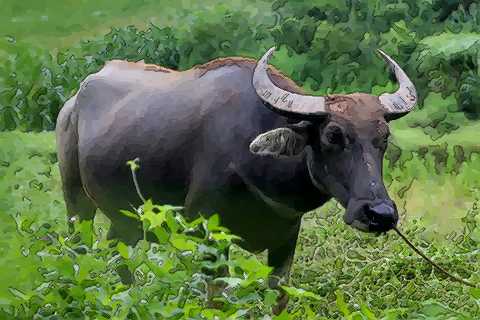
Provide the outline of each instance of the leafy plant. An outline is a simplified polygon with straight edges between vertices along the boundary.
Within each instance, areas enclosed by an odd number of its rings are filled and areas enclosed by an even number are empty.
[[[151,244],[143,240],[133,247],[105,239],[108,221],[99,213],[94,224],[75,222],[75,234],[67,233],[57,165],[54,153],[54,141],[51,133],[33,134],[13,132],[0,134],[0,210],[3,214],[0,267],[4,270],[0,276],[0,318],[5,319],[113,319],[185,318],[200,319],[246,319],[250,317],[264,319],[357,319],[466,318],[477,318],[480,313],[478,306],[479,292],[451,282],[426,264],[393,234],[377,237],[360,233],[344,225],[340,208],[334,202],[304,217],[291,281],[284,289],[290,297],[289,309],[277,317],[271,316],[271,308],[279,293],[266,287],[267,279],[270,269],[262,262],[262,258],[242,251],[231,242],[236,238],[223,228],[217,217],[187,221],[180,214],[181,208],[155,204],[148,200],[138,209],[123,212],[142,221],[146,237],[154,237],[158,242]],[[403,154],[391,168],[386,162],[386,181],[403,215],[400,228],[432,258],[447,269],[475,283],[480,281],[478,244],[480,240],[478,191],[469,189],[478,185],[478,158],[474,155],[458,169],[453,162],[447,161],[437,174],[435,156],[427,152],[424,156]],[[431,234],[432,224],[426,215],[421,221],[415,221],[411,207],[420,198],[428,205],[428,199],[420,187],[437,193],[450,180],[458,181],[457,190],[468,194],[472,203],[458,223],[462,228],[448,233],[446,240]],[[431,212],[433,224],[444,220],[451,226],[453,216],[446,220],[444,210],[452,211],[456,205],[450,199],[444,207]],[[434,181],[429,180],[435,173],[439,177]],[[411,185],[411,177],[415,177],[417,184]],[[402,203],[407,198],[409,205]]]
[[[11,36],[4,42],[6,63],[0,67],[0,130],[20,129],[37,131],[53,129],[58,112],[64,102],[78,90],[79,82],[88,75],[99,70],[107,60],[122,59],[133,61],[143,60],[170,68],[183,70],[218,57],[239,55],[257,58],[269,47],[274,44],[281,49],[273,62],[307,90],[318,93],[365,92],[393,90],[383,61],[375,56],[375,49],[382,48],[393,56],[416,83],[421,103],[432,92],[442,93],[444,98],[455,94],[456,106],[448,112],[463,112],[470,119],[478,119],[479,102],[475,89],[478,85],[478,39],[480,8],[477,4],[450,2],[445,8],[440,2],[403,0],[345,1],[274,1],[270,10],[256,10],[257,6],[264,8],[264,2],[254,5],[246,0],[244,5],[237,4],[235,10],[220,4],[211,5],[198,12],[178,11],[179,19],[185,22],[168,25],[149,25],[144,31],[133,26],[112,28],[103,38],[81,41],[75,48],[53,52],[19,43]],[[455,123],[433,128],[440,133],[457,128]],[[439,12],[450,7],[446,15]]]

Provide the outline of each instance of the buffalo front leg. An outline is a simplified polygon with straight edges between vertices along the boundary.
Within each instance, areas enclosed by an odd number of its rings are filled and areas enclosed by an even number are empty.
[[[285,308],[288,302],[288,295],[279,287],[284,283],[288,282],[290,271],[293,261],[300,225],[300,219],[294,227],[294,232],[287,242],[281,246],[273,250],[268,250],[268,264],[274,268],[269,278],[269,287],[273,289],[277,289],[281,292],[276,305],[273,308],[273,313],[276,315],[280,314]]]

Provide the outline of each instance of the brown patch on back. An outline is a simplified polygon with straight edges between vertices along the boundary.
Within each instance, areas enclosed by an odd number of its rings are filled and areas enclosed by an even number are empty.
[[[111,60],[106,62],[106,65],[112,64],[120,66],[126,68],[138,69],[142,69],[146,71],[150,71],[168,73],[176,72],[176,71],[159,65],[151,64],[147,64],[142,60],[135,62],[128,61],[124,60],[120,60],[116,59],[117,60]]]
[[[151,64],[145,64],[144,66],[144,70],[146,71],[150,71],[167,73],[176,72],[173,70],[159,65]]]
[[[256,63],[256,61],[250,58],[236,57],[224,57],[222,58],[218,58],[210,61],[206,63],[200,65],[194,66],[194,70],[195,69],[201,70],[200,71],[199,77],[202,77],[206,73],[213,70],[226,66],[232,66],[234,65],[240,67],[246,67],[252,69],[252,71]]]
[[[249,69],[253,72],[255,68],[257,61],[253,59],[249,58],[239,57],[228,57],[224,58],[219,58],[208,62],[204,64],[196,66],[193,68],[200,71],[199,76],[200,77],[204,76],[208,72],[222,67],[233,66],[237,66],[241,68],[245,68]],[[282,73],[275,68],[269,65],[268,71],[272,81],[274,82],[274,84],[285,90],[287,90],[293,93],[304,94],[304,91],[290,79]]]

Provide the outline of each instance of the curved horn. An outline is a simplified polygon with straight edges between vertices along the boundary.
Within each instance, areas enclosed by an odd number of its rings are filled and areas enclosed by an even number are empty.
[[[267,73],[268,61],[275,50],[275,47],[271,47],[259,61],[256,66],[253,77],[253,85],[259,97],[271,107],[274,111],[293,116],[297,116],[314,117],[323,116],[328,113],[325,108],[325,98],[320,96],[300,95],[282,89],[276,86],[271,80]]]
[[[400,114],[407,113],[413,109],[417,102],[417,95],[416,90],[414,85],[411,81],[406,74],[394,60],[384,52],[378,48],[378,51],[384,59],[387,62],[394,73],[399,84],[399,88],[394,94],[387,93],[380,95],[379,99],[384,108],[387,113]]]

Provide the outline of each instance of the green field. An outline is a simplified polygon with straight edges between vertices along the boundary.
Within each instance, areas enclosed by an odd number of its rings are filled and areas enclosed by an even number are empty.
[[[224,307],[213,309],[204,283],[216,282],[201,269],[207,265],[199,258],[206,253],[216,254],[231,241],[214,220],[193,226],[213,235],[214,244],[182,234],[180,221],[168,207],[161,207],[161,215],[146,215],[145,228],[157,232],[161,245],[150,247],[142,241],[135,249],[104,240],[109,221],[99,213],[92,232],[89,225],[77,224],[75,236],[68,235],[52,126],[63,102],[77,90],[79,81],[111,59],[144,60],[182,70],[219,56],[240,55],[257,57],[273,44],[281,47],[272,62],[308,91],[317,94],[363,91],[377,93],[395,89],[374,50],[380,47],[397,57],[417,84],[422,102],[417,110],[391,124],[390,144],[384,163],[384,179],[390,194],[397,204],[401,215],[400,227],[427,254],[454,273],[480,284],[480,142],[480,68],[480,6],[470,1],[403,1],[399,0],[349,1],[235,1],[149,0],[19,1],[3,0],[0,15],[0,97],[0,210],[3,236],[0,242],[0,319],[386,319],[478,319],[480,315],[480,289],[472,289],[450,281],[417,256],[393,233],[377,236],[357,232],[342,222],[342,210],[334,200],[304,217],[288,293],[291,299],[288,311],[277,317],[270,315],[277,292],[266,287],[267,269],[264,255],[253,256],[232,245],[233,259],[228,263],[231,276],[222,280],[230,286],[219,299]],[[136,275],[134,285],[126,286],[119,281],[118,266],[126,266]],[[150,204],[144,204],[142,211],[153,212]]]
[[[91,0],[77,1],[69,0],[65,1],[47,0],[39,2],[35,1],[27,1],[3,0],[0,15],[0,35],[13,37],[18,41],[23,42],[50,49],[62,49],[77,44],[80,39],[86,39],[101,36],[109,31],[111,27],[122,27],[128,25],[133,25],[142,28],[151,23],[158,25],[177,25],[191,12],[204,10],[222,3],[224,1],[216,0],[192,1],[180,0],[176,1],[156,0],[121,0],[113,2],[109,0]],[[251,1],[230,1],[228,7],[232,9],[237,9]],[[265,1],[255,1],[258,10],[266,10],[269,4]]]

